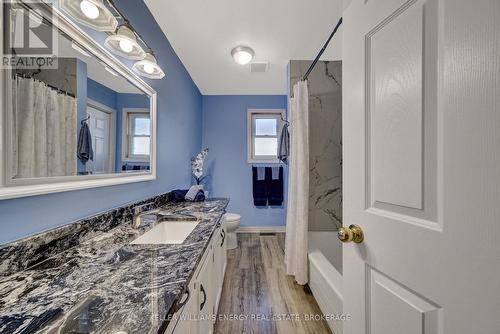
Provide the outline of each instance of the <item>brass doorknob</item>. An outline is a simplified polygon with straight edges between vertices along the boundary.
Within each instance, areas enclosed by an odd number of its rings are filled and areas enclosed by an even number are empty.
[[[352,224],[348,227],[342,227],[338,229],[337,235],[340,241],[347,243],[352,242],[359,243],[363,242],[364,238],[363,232],[361,228],[357,225]]]

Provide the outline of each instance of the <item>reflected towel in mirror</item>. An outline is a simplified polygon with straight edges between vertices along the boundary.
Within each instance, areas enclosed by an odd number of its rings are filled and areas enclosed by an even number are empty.
[[[78,157],[81,161],[84,165],[88,160],[93,160],[92,138],[91,135],[90,130],[87,123],[83,122],[79,133],[78,142],[78,149],[77,153]]]

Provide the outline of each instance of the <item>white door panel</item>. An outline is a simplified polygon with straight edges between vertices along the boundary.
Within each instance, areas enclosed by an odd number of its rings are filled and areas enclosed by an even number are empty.
[[[425,333],[434,334],[438,334],[439,306],[433,304],[409,290],[374,270],[370,268],[368,271],[368,283],[367,292],[369,303],[367,306],[370,322],[370,333],[375,334],[420,334]]]
[[[367,144],[371,150],[370,167],[371,205],[374,201],[418,209],[422,209],[422,96],[423,7],[420,3],[386,20],[368,34],[366,47],[367,61],[367,93],[370,99],[367,110],[368,122]]]
[[[494,240],[500,233],[500,101],[497,97],[500,90],[500,38],[500,1],[432,0],[354,0],[344,13],[343,41],[344,91],[343,107],[344,225],[357,224],[364,230],[365,238],[363,244],[344,244],[344,312],[352,314],[352,320],[344,324],[345,334],[480,333],[491,334],[500,332],[500,244]]]

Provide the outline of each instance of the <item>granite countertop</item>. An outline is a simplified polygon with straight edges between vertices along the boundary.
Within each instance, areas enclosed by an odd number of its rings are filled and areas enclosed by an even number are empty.
[[[178,245],[129,245],[132,241],[156,225],[156,219],[144,217],[140,229],[132,229],[130,223],[124,223],[105,232],[99,233],[75,246],[28,269],[5,276],[0,276],[0,333],[158,333],[166,328],[169,316],[175,310],[175,306],[182,298],[190,280],[228,203],[227,199],[216,199],[198,203],[170,203],[163,207],[169,213],[183,213],[197,216],[201,221],[183,243]]]

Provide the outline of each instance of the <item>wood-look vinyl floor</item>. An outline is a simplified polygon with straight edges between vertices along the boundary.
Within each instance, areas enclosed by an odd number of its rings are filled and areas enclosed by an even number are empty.
[[[324,333],[331,333],[326,322],[322,320],[304,320],[310,314],[322,314],[310,290],[295,283],[293,277],[285,275],[284,256],[284,233],[278,233],[274,235],[260,235],[256,233],[238,234],[238,248],[227,252],[228,260],[223,289],[218,312],[218,319],[215,326],[215,333],[222,334],[250,333],[263,334]]]

